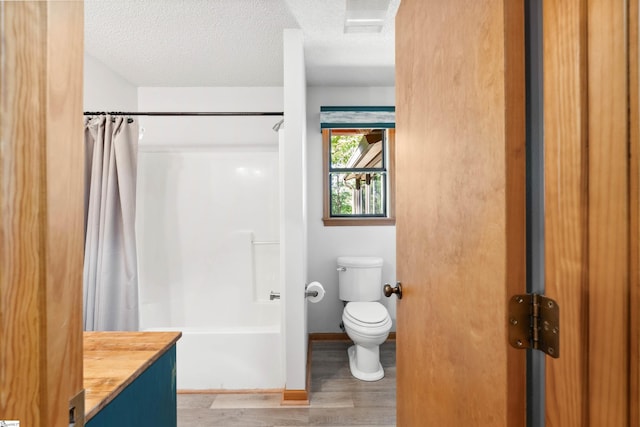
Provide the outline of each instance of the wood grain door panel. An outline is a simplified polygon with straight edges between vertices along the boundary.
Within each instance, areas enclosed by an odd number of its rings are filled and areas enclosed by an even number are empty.
[[[396,17],[396,55],[397,273],[405,291],[397,312],[397,396],[398,426],[524,426],[524,353],[507,347],[506,302],[510,293],[525,292],[524,60],[523,1],[404,0]]]

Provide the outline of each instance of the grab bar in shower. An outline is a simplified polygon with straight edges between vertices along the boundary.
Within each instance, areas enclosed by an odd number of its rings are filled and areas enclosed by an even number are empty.
[[[252,241],[252,244],[255,245],[277,245],[281,242],[277,241]]]
[[[311,291],[305,291],[305,297],[317,297],[319,293],[318,292],[318,291],[313,290]],[[280,293],[278,292],[271,291],[269,295],[269,299],[272,300],[276,299],[280,299]]]

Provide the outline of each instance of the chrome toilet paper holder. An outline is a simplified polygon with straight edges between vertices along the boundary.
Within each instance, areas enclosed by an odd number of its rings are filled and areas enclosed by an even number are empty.
[[[311,291],[305,290],[305,298],[308,297],[317,297],[318,295],[318,291],[314,290],[315,291]]]
[[[305,289],[305,298],[310,297],[317,297],[319,293],[317,290],[310,291],[306,290],[306,286]],[[278,292],[271,291],[269,297],[270,300],[280,299],[280,293]]]
[[[309,291],[308,288],[310,284],[311,283],[307,283],[306,285],[305,283],[305,298],[312,297],[317,297],[319,294],[320,293],[316,290]]]

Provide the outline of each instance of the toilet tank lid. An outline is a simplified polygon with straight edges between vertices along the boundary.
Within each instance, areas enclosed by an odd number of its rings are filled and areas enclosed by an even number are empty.
[[[362,268],[377,267],[382,267],[383,263],[383,259],[379,257],[358,257],[345,256],[337,258],[337,262],[338,266],[347,267],[358,267]]]

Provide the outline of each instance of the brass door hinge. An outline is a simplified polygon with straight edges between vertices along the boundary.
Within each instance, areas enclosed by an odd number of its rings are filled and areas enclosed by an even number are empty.
[[[509,302],[509,341],[512,346],[519,349],[531,348],[540,350],[554,358],[558,358],[560,354],[559,343],[559,306],[555,301],[542,295],[534,294],[514,295]]]

